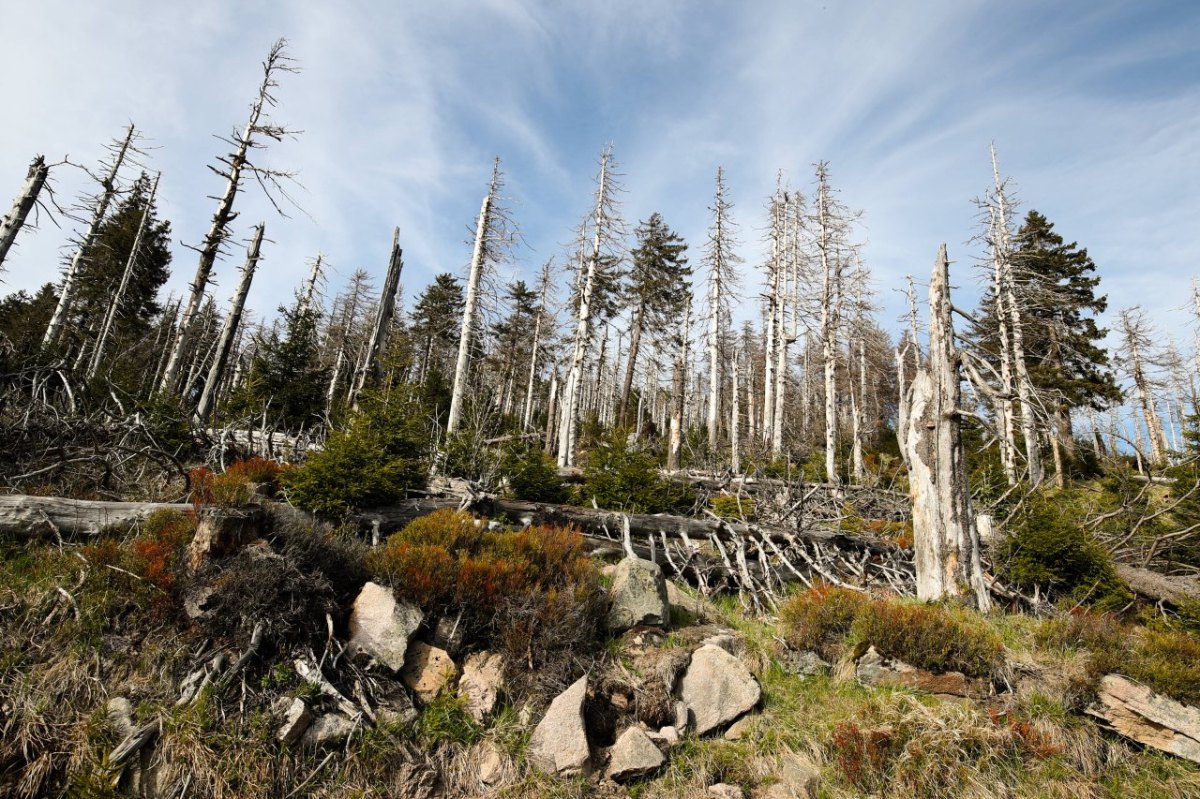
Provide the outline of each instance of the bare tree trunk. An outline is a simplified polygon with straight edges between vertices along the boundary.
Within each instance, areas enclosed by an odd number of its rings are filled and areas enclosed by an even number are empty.
[[[534,388],[538,365],[538,354],[541,343],[541,331],[549,289],[551,262],[547,261],[543,268],[540,280],[541,284],[539,302],[530,354],[530,367],[526,390],[522,421],[522,431],[528,431],[532,422]]]
[[[855,485],[862,485],[865,477],[864,448],[864,430],[866,394],[866,365],[865,340],[859,340],[859,381],[857,397],[852,391],[851,395],[852,431],[852,475]]]
[[[1009,332],[1003,261],[999,256],[999,251],[993,251],[993,290],[998,330],[1000,361],[1000,400],[996,403],[997,427],[999,438],[1001,461],[1009,486],[1016,485],[1017,479],[1015,434],[1013,414],[1012,344]],[[993,227],[993,236],[997,235]],[[996,222],[994,214],[993,226]]]
[[[200,420],[206,420],[215,406],[218,392],[224,376],[235,337],[239,334],[241,320],[246,300],[260,256],[260,250],[266,223],[260,223],[255,229],[248,250],[240,281],[222,329],[215,356],[209,369],[203,390],[195,412],[195,417]]]
[[[544,449],[548,454],[553,452],[553,447],[556,439],[555,435],[558,411],[557,395],[558,391],[558,371],[557,367],[552,371],[547,406],[547,416],[544,440]]]
[[[120,169],[131,146],[136,131],[132,122],[108,172],[101,182],[101,191],[87,229],[83,235],[68,267],[60,293],[57,305],[52,315],[42,342],[42,348],[46,349],[56,344],[77,291],[77,283],[85,256],[93,245],[100,226],[117,191],[116,183]]]
[[[25,184],[17,196],[9,213],[0,220],[0,269],[19,232],[23,226],[30,212],[36,204],[38,196],[47,179],[49,171],[43,156],[39,155],[33,159],[28,170]]]
[[[399,227],[395,227],[388,269],[376,311],[376,316],[368,342],[356,371],[347,402],[353,409],[358,410],[359,394],[367,383],[368,377],[379,373],[379,360],[386,349],[387,341],[395,311],[396,296],[403,267],[402,250],[399,245]]]
[[[480,284],[487,254],[486,241],[490,226],[490,209],[495,200],[499,177],[499,164],[498,159],[494,168],[489,190],[482,201],[477,223],[476,234],[468,277],[466,296],[460,332],[460,338],[451,401],[446,430],[448,435],[455,433],[460,425],[463,399],[466,391],[470,350],[479,298]]]
[[[139,224],[132,247],[127,258],[120,282],[107,310],[95,343],[89,365],[86,372],[86,379],[91,380],[97,372],[106,351],[108,340],[136,264],[145,230],[156,193],[161,173],[156,173]]]
[[[685,367],[682,355],[678,355],[676,361],[673,372],[670,405],[670,421],[666,467],[668,471],[676,471],[680,468],[684,418],[685,390]]]
[[[263,66],[263,76],[246,124],[236,141],[234,153],[220,159],[228,171],[212,166],[213,171],[226,178],[225,190],[220,198],[208,232],[200,248],[197,269],[190,287],[189,299],[183,314],[159,389],[163,392],[173,392],[194,320],[201,307],[209,280],[222,246],[229,234],[229,228],[236,215],[233,209],[237,193],[240,189],[243,172],[249,169],[259,172],[250,165],[248,156],[251,149],[260,145],[254,137],[261,135],[277,139],[286,134],[282,128],[261,124],[264,108],[275,103],[271,91],[276,85],[276,74],[281,71],[291,71],[285,51],[287,43],[282,38],[273,45]]]
[[[741,350],[735,350],[732,365],[732,388],[730,426],[730,445],[731,469],[734,474],[741,474],[740,429],[740,370]]]
[[[930,601],[961,594],[961,586],[971,586],[980,611],[990,608],[990,598],[982,574],[977,530],[974,523],[960,428],[961,381],[959,371],[959,356],[953,344],[948,257],[943,243],[935,263],[930,286],[929,365],[918,370],[909,389],[907,407],[900,426],[902,449],[906,452],[913,508],[914,554],[918,598]]]
[[[817,241],[823,278],[821,301],[820,330],[824,378],[825,430],[825,456],[826,478],[831,484],[839,482],[836,460],[837,436],[837,421],[836,343],[841,299],[841,275],[840,254],[830,252],[834,245],[832,238],[832,224],[826,167],[823,162],[817,166],[818,190],[818,237]]]

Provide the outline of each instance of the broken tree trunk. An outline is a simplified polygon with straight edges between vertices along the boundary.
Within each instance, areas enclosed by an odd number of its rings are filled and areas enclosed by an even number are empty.
[[[1098,694],[1098,703],[1088,708],[1087,714],[1099,720],[1106,727],[1141,744],[1196,762],[1200,764],[1200,709],[1184,705],[1164,696],[1155,694],[1147,687],[1136,684],[1119,675],[1109,674],[1101,679]]]
[[[990,598],[982,574],[977,533],[972,518],[970,494],[960,428],[961,389],[958,354],[954,347],[949,288],[949,264],[945,244],[941,245],[930,283],[929,344],[928,363],[918,369],[909,387],[904,418],[900,419],[900,441],[906,456],[913,509],[914,545],[918,597],[928,601],[961,594],[965,586],[973,587],[980,610],[990,607]]]
[[[25,184],[17,196],[9,213],[0,220],[0,268],[34,205],[48,177],[49,168],[46,164],[43,156],[39,155],[33,159],[28,170]]]
[[[403,266],[402,251],[399,245],[399,227],[395,227],[388,267],[369,341],[357,368],[347,402],[350,407],[357,409],[359,395],[366,383],[369,375],[377,375],[379,358],[386,347],[387,339],[395,309],[395,299]]]
[[[0,536],[67,538],[74,536],[95,535],[107,527],[124,525],[139,521],[160,510],[171,510],[186,512],[192,509],[192,505],[177,503],[146,503],[94,501],[22,495],[0,495]]]
[[[246,300],[260,255],[260,250],[266,223],[260,223],[255,229],[247,254],[240,281],[222,330],[215,355],[208,371],[204,387],[194,415],[199,421],[207,418],[215,406],[219,388],[223,379],[235,338],[238,334],[240,324]]]

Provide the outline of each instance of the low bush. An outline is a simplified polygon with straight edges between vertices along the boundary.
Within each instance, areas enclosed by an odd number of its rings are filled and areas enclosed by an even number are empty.
[[[591,451],[584,472],[583,497],[585,501],[594,500],[600,508],[640,513],[655,513],[679,511],[689,507],[695,502],[694,494],[687,487],[659,477],[657,460],[649,453],[630,447],[625,436],[613,434]]]
[[[277,462],[256,456],[245,460],[236,460],[221,473],[215,473],[203,466],[193,468],[189,473],[190,499],[196,506],[211,505],[226,508],[244,507],[253,499],[255,486],[262,486],[269,495],[279,488],[281,478],[286,468]]]
[[[1024,590],[1030,591],[1035,589],[1077,602],[1085,602],[1100,610],[1116,610],[1127,604],[1133,597],[1120,581],[1106,551],[1077,523],[1078,513],[1069,497],[1061,492],[1053,497],[1042,495],[1031,499],[1027,513],[1015,522],[1008,538],[999,546],[995,560],[1002,577]]]
[[[427,438],[418,410],[405,403],[386,404],[381,401],[372,401],[345,429],[331,433],[322,450],[311,455],[302,466],[288,470],[283,479],[291,500],[298,506],[327,518],[337,518],[359,509],[384,505],[404,497],[407,489],[424,487],[427,475],[425,452]]]
[[[509,493],[516,498],[536,502],[560,504],[568,501],[570,492],[558,474],[555,462],[539,446],[531,447],[512,447],[505,450],[501,460],[500,475],[507,481]]]
[[[723,519],[736,520],[746,519],[752,521],[755,517],[755,501],[749,497],[734,495],[720,495],[712,498],[711,503],[712,510],[715,515]]]
[[[852,640],[874,646],[881,655],[933,672],[957,671],[971,677],[990,677],[1003,666],[1003,646],[999,639],[975,618],[969,620],[960,618],[945,607],[887,601],[876,601],[865,606],[854,621],[850,634]]]
[[[795,595],[782,608],[780,614],[788,644],[798,650],[812,650],[831,660],[837,660],[842,653],[844,641],[856,619],[872,601],[866,594],[838,587],[819,585]]]

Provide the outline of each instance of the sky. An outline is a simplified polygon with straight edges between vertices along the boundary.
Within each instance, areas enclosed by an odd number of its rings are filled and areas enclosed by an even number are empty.
[[[562,263],[573,230],[589,209],[599,150],[611,141],[623,178],[622,210],[629,229],[656,210],[691,243],[693,264],[700,262],[717,166],[724,167],[745,260],[747,303],[757,294],[768,198],[780,169],[790,187],[810,192],[815,161],[826,160],[842,202],[863,213],[858,231],[885,327],[898,330],[905,274],[926,280],[939,243],[949,244],[953,280],[969,298],[979,290],[976,198],[992,179],[988,148],[993,143],[1024,211],[1038,209],[1095,258],[1112,311],[1139,303],[1163,332],[1191,342],[1187,308],[1200,245],[1200,2],[1066,2],[711,0],[284,2],[5,2],[0,19],[0,81],[7,111],[0,127],[0,199],[16,195],[33,154],[92,166],[131,120],[147,135],[148,167],[161,171],[160,214],[174,225],[175,255],[170,289],[179,290],[193,277],[196,255],[224,182],[207,168],[227,147],[215,138],[243,125],[270,43],[283,36],[301,72],[281,76],[273,119],[303,132],[260,153],[261,165],[298,171],[297,202],[283,219],[254,185],[238,198],[234,237],[244,241],[254,223],[264,221],[268,238],[249,303],[261,315],[287,301],[319,251],[330,268],[325,292],[331,297],[359,266],[382,280],[394,226],[400,227],[405,305],[439,272],[465,273],[473,225],[495,156],[501,157],[511,213],[524,238],[500,278],[532,277],[550,256]],[[0,276],[0,295],[57,279],[75,222],[42,214],[37,229],[23,231]],[[52,171],[57,200],[65,205],[89,188],[83,171],[62,164]],[[220,304],[228,302],[242,258],[237,250],[219,264],[212,291]]]

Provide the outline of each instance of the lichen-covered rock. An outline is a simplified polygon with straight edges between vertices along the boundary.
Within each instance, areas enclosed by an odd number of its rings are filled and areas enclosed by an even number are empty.
[[[583,708],[587,690],[587,679],[586,674],[554,699],[542,720],[535,729],[529,745],[528,754],[531,764],[549,775],[570,776],[590,771],[590,754],[583,713]]]
[[[460,695],[465,699],[468,711],[474,720],[479,723],[484,723],[494,710],[503,686],[505,666],[503,657],[497,653],[479,652],[468,657],[464,663],[462,673],[458,686]]]
[[[406,602],[396,602],[391,589],[369,581],[364,585],[354,603],[349,623],[350,633],[349,648],[353,653],[364,652],[394,671],[400,672],[404,667],[407,652],[411,640],[422,621],[423,615],[419,608]]]
[[[401,680],[424,702],[432,701],[439,693],[456,679],[458,675],[457,667],[446,651],[420,641],[415,641],[408,648],[404,667],[401,672]]]
[[[657,564],[636,557],[626,557],[617,565],[610,594],[612,603],[607,619],[607,627],[613,631],[627,630],[639,625],[667,626],[670,619],[670,608],[667,596],[666,582],[661,569]]]
[[[308,706],[302,699],[295,697],[284,712],[284,719],[276,737],[282,744],[289,745],[295,743],[304,735],[312,723],[313,715]]]
[[[345,716],[338,713],[329,713],[317,717],[308,727],[302,738],[303,744],[311,748],[318,748],[338,746],[344,743],[353,731],[355,727],[355,723]]]
[[[769,787],[763,795],[763,799],[817,799],[821,781],[820,768],[809,756],[793,753],[783,756],[778,774],[778,781]]]
[[[611,750],[609,765],[605,772],[605,776],[616,781],[622,781],[646,775],[658,768],[665,762],[665,758],[660,750],[641,728],[634,726],[628,728],[619,736]]]
[[[680,685],[680,696],[687,708],[689,719],[696,733],[702,735],[737,719],[757,705],[761,697],[761,689],[757,681],[742,662],[717,645],[705,645],[695,651]]]

